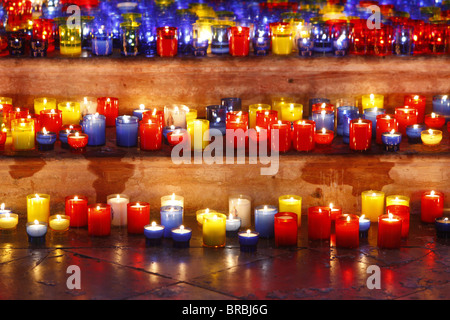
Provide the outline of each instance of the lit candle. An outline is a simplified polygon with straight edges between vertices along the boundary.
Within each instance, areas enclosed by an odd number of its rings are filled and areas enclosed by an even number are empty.
[[[325,128],[320,129],[322,130],[317,130],[316,129],[314,138],[316,144],[324,146],[329,145],[332,143],[334,136],[334,132]]]
[[[201,151],[206,148],[209,143],[209,121],[204,119],[195,119],[187,122],[187,129],[190,136],[192,150],[197,151]]]
[[[272,151],[276,150],[283,153],[290,151],[292,143],[292,138],[291,123],[288,121],[284,121],[278,120],[278,122],[270,125],[269,130],[270,146]],[[276,139],[276,132],[278,132],[278,139]]]
[[[83,97],[83,99],[84,100],[80,101],[80,107],[82,116],[84,116],[87,114],[93,114],[97,112],[97,99],[90,97]]]
[[[7,212],[5,213],[0,213],[0,229],[5,230],[10,230],[15,229],[18,223],[18,215],[13,213]]]
[[[88,135],[88,146],[103,146],[106,142],[106,117],[98,113],[94,114],[88,114],[84,116],[82,123],[82,129],[84,133]]]
[[[181,206],[169,205],[165,205],[160,208],[160,217],[161,223],[165,228],[164,233],[164,237],[166,238],[170,238],[171,236],[171,229],[179,227],[183,222],[183,209]]]
[[[44,98],[35,98],[34,101],[34,113],[40,115],[42,110],[49,110],[56,109],[56,99],[43,97]]]
[[[406,135],[406,128],[411,125],[417,124],[418,123],[417,110],[408,106],[403,106],[405,107],[395,108],[395,116],[398,123],[398,131],[403,134],[401,135]]]
[[[292,142],[295,150],[300,151],[310,151],[314,149],[315,144],[315,140],[314,138],[316,125],[314,121],[308,120],[301,120],[294,122],[293,140]]]
[[[442,192],[431,190],[433,191],[428,191],[423,193],[421,197],[421,221],[427,223],[434,223],[436,219],[443,216],[444,202],[444,195]]]
[[[378,108],[377,107],[373,108],[368,108],[364,109],[364,119],[369,120],[372,122],[372,137],[375,138],[376,138],[376,130],[377,118],[378,116],[386,113],[386,110],[382,108]]]
[[[400,195],[390,195],[386,197],[386,206],[397,205],[401,205],[408,206],[409,208],[410,199],[408,196]]]
[[[308,238],[311,240],[329,240],[331,233],[331,211],[329,207],[318,206],[308,207]]]
[[[426,128],[427,127],[423,124],[415,124],[406,127],[406,134],[408,137],[408,142],[411,144],[421,143],[421,132],[425,130]]]
[[[93,204],[88,206],[88,234],[91,236],[106,236],[110,235],[111,229],[111,206],[108,204],[104,204],[99,203]]]
[[[64,232],[68,230],[70,225],[70,216],[64,215],[53,215],[49,217],[49,225],[52,230],[58,232]]]
[[[407,238],[409,233],[410,219],[410,210],[409,206],[403,205],[397,205],[393,204],[395,205],[390,205],[386,206],[386,212],[387,214],[391,214],[398,217],[402,220],[402,226],[401,237],[403,238]]]
[[[393,249],[400,248],[401,240],[402,224],[402,220],[398,217],[391,214],[386,215],[382,215],[378,217],[378,233],[377,244],[379,248],[384,248]]]
[[[250,40],[250,27],[234,26],[230,28],[229,43],[229,51],[232,56],[249,56]]]
[[[360,222],[358,216],[350,214],[346,214],[344,215],[339,215],[336,219],[335,231],[336,237],[336,246],[342,248],[357,248],[359,245],[359,228]]]
[[[318,110],[314,110],[312,113],[311,120],[315,122],[315,129],[320,131],[323,127],[330,131],[334,131],[335,122],[334,124],[335,116],[334,111],[327,109],[322,109]]]
[[[87,226],[88,222],[88,201],[87,197],[83,196],[79,196],[75,195],[76,196],[67,196],[65,199],[65,214],[70,217],[70,227],[82,227]]]
[[[240,246],[240,251],[247,252],[252,252],[256,251],[256,249],[259,237],[259,233],[254,231],[252,232],[249,228],[248,230],[239,232],[238,235]]]
[[[150,204],[146,202],[132,202],[127,204],[127,229],[128,233],[135,234],[142,234],[145,226],[149,224],[150,216]]]
[[[105,122],[106,126],[111,127],[115,126],[115,119],[116,119],[118,115],[119,105],[119,99],[114,97],[100,97],[98,98],[97,99],[97,113],[104,116],[105,118]]]
[[[359,232],[360,238],[367,238],[368,236],[368,232],[370,228],[371,223],[369,219],[366,219],[364,214],[359,217]]]
[[[27,222],[31,222],[35,220],[46,222],[48,221],[50,210],[50,195],[46,194],[41,194],[35,193],[37,194],[33,194],[27,195]]]
[[[338,216],[342,214],[342,207],[338,206],[336,206],[332,203],[330,203],[328,207],[330,208],[331,221],[332,220],[333,222],[336,218]]]
[[[446,122],[446,121],[445,117],[442,116],[433,112],[434,113],[428,114],[430,115],[425,115],[425,123],[428,128],[435,129],[441,129],[444,125]]]
[[[410,106],[416,109],[417,110],[418,118],[417,117],[418,123],[424,123],[424,119],[426,104],[426,97],[421,95],[417,95],[413,94],[410,95],[405,95],[404,100],[404,104],[408,106]]]
[[[437,146],[438,146],[442,140],[443,136],[442,135],[442,131],[439,130],[429,129],[421,132],[421,139],[424,145],[432,147]]]
[[[174,193],[171,195],[169,195],[161,197],[161,206],[181,206],[183,209],[184,207],[184,197],[182,196],[177,195]]]
[[[181,143],[188,141],[189,137],[189,135],[186,129],[178,129],[180,130],[175,130],[167,133],[167,140],[170,146],[172,146],[172,147]]]
[[[268,129],[271,124],[274,124],[278,122],[278,111],[274,110],[260,110],[256,111],[256,116],[255,120],[256,126],[254,127],[259,127],[264,129]]]
[[[388,114],[381,114],[376,117],[376,142],[377,144],[381,144],[383,143],[382,138],[382,134],[387,132],[391,132],[393,129],[395,133],[396,132],[398,131],[398,125],[394,115]]]
[[[151,224],[145,226],[144,229],[144,235],[146,239],[146,244],[149,246],[155,246],[161,244],[161,241],[164,233],[165,227],[161,225],[156,224],[156,222],[152,222]]]
[[[233,217],[237,217],[241,218],[241,227],[246,228],[251,227],[251,198],[245,195],[233,195],[229,197],[229,214],[233,214]]]
[[[337,119],[336,134],[342,136],[344,135],[344,126],[348,126],[347,119],[345,119],[345,116],[350,114],[352,118],[356,118],[357,117],[359,113],[359,109],[357,107],[353,106],[342,106],[337,108]]]
[[[176,248],[185,248],[189,247],[189,243],[192,235],[192,229],[188,228],[185,228],[184,225],[180,225],[179,227],[171,229],[171,236],[173,240],[173,246]]]
[[[138,141],[139,125],[139,118],[134,116],[123,115],[125,116],[120,116],[116,117],[115,121],[116,131],[116,142],[117,146],[124,147],[133,147],[137,146]]]
[[[182,106],[181,108],[185,111],[186,117],[186,123],[188,123],[193,120],[197,119],[197,110],[195,109],[190,108],[186,106]]]
[[[45,236],[47,232],[47,223],[36,220],[29,222],[26,223],[26,230],[28,237],[28,241],[33,244],[41,244],[45,243]]]
[[[226,221],[226,230],[227,236],[232,236],[236,234],[239,230],[241,226],[241,218],[239,217],[233,217],[235,216],[231,213],[230,213]]]
[[[165,140],[166,145],[168,143],[167,138],[168,134],[173,131],[183,129],[183,128],[172,125],[168,126],[164,126],[162,132],[163,137]]]
[[[438,238],[442,238],[449,239],[450,237],[450,221],[448,217],[438,217],[440,218],[436,218],[435,223],[436,233]]]
[[[141,121],[139,126],[140,148],[141,150],[152,151],[161,149],[162,145],[162,136],[161,127],[158,122],[154,122],[156,121],[149,119],[145,121]]]
[[[383,95],[375,94],[371,94],[369,95],[363,95],[362,98],[362,106],[363,110],[369,108],[383,108],[384,106],[384,97]]]
[[[213,213],[217,211],[207,208],[205,209],[197,210],[196,213],[196,219],[198,223],[199,226],[202,226],[203,224],[203,219],[205,214]],[[240,224],[240,221],[239,222]]]
[[[49,110],[43,110],[39,113],[39,126],[42,128],[46,128],[49,132],[59,133],[62,127],[62,112],[59,110],[51,109],[47,109]]]
[[[262,205],[255,207],[254,211],[255,217],[255,231],[258,232],[260,237],[265,238],[274,238],[274,217],[278,210],[276,206],[270,205]]]
[[[78,131],[74,133],[70,133],[67,137],[67,142],[71,148],[72,151],[77,152],[84,152],[86,147],[88,143],[88,139],[89,139],[88,135],[84,133],[80,133]]]
[[[107,196],[107,204],[111,206],[112,217],[111,226],[123,226],[127,225],[127,205],[129,202],[129,196],[122,194],[112,194]]]
[[[292,122],[300,120],[303,118],[303,105],[299,103],[281,103],[280,105],[281,111],[280,109],[281,116],[281,120],[286,121]]]
[[[385,195],[383,191],[368,190],[361,193],[362,208],[361,212],[372,222],[377,222],[380,215],[383,215],[384,211]]]
[[[437,95],[433,97],[432,106],[433,104],[433,112],[437,113],[444,116],[447,120],[447,122],[450,118],[450,99],[449,95]]]
[[[383,133],[381,138],[386,151],[394,151],[394,152],[399,150],[401,141],[402,139],[402,134],[399,132],[395,132],[394,128],[391,132]]]
[[[267,104],[251,104],[253,105],[249,105],[249,111],[248,116],[249,124],[249,128],[255,128],[256,126],[256,115],[257,111],[260,111],[271,110],[271,106]]]
[[[290,212],[280,212],[274,215],[274,233],[275,243],[277,247],[282,246],[297,246],[298,223],[297,225],[298,218],[296,213]]]
[[[202,233],[203,239],[203,245],[206,247],[224,247],[226,242],[226,218],[227,218],[224,214],[218,213],[211,213],[204,216],[203,223]]]
[[[35,123],[33,119],[23,118],[11,120],[11,124],[12,144],[14,150],[30,150],[34,149],[35,145]]]
[[[37,143],[38,141],[38,147],[40,151],[47,151],[52,150],[54,149],[54,145],[57,139],[57,134],[54,132],[48,132],[45,127],[44,129],[43,127],[42,131],[38,132],[36,138]]]
[[[142,120],[144,111],[145,112],[150,111],[152,110],[146,108],[144,104],[140,104],[138,109],[134,109],[132,115],[136,117],[140,120]]]
[[[279,212],[291,212],[296,214],[297,220],[297,224],[300,228],[301,224],[301,215],[302,197],[301,197],[297,195],[283,195],[279,197]]]
[[[350,121],[349,134],[349,145],[351,150],[360,151],[365,151],[371,148],[372,133],[372,123],[370,120],[362,119],[355,119]]]
[[[58,110],[62,111],[62,123],[65,124],[79,124],[81,119],[81,110],[80,103],[78,102],[74,102],[68,101],[66,102],[60,102],[58,105]]]
[[[177,55],[178,47],[178,31],[177,33],[178,27],[173,27],[165,26],[163,27],[159,27],[156,29],[157,33],[157,54],[162,57],[172,57]]]
[[[289,23],[279,22],[271,25],[272,43],[272,53],[276,55],[290,55],[293,51],[293,32],[292,27]]]
[[[164,111],[155,108],[151,111],[147,111],[142,114],[142,122],[140,123],[147,123],[150,119],[153,123],[157,123],[160,127],[160,132],[164,132],[163,131],[165,124],[165,118]]]
[[[174,126],[182,128],[187,128],[186,113],[182,105],[172,105],[168,106],[164,106],[164,114],[165,126]]]

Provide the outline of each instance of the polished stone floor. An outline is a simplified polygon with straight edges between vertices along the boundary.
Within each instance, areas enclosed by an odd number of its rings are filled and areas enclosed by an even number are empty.
[[[129,236],[124,229],[113,229],[110,236],[102,238],[89,237],[86,229],[71,229],[64,235],[47,234],[46,244],[41,247],[29,247],[23,220],[13,233],[0,235],[0,300],[101,299],[204,300],[284,300],[311,299],[405,299],[446,300],[450,298],[450,259],[449,240],[436,239],[434,226],[421,224],[416,214],[412,219],[410,235],[399,250],[379,250],[376,246],[376,225],[371,228],[368,239],[362,240],[358,249],[341,249],[334,246],[333,235],[330,242],[312,242],[307,240],[307,222],[305,216],[300,227],[297,247],[277,248],[272,240],[260,240],[256,253],[245,253],[240,251],[237,237],[228,237],[226,248],[214,249],[202,247],[201,230],[196,224],[194,216],[185,216],[185,225],[194,229],[189,249],[173,248],[171,239],[165,239],[160,247],[146,247],[144,236]],[[371,289],[367,288],[368,269],[373,264],[380,268],[381,289]],[[66,269],[73,264],[80,268],[81,289],[68,289],[66,281],[71,274]]]

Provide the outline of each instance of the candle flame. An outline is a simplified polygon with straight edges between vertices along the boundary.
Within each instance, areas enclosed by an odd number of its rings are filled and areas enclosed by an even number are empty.
[[[10,218],[10,213],[8,212],[4,214],[6,215],[5,216],[7,219]]]
[[[333,209],[333,203],[330,203],[329,205],[330,209]]]
[[[384,118],[388,120],[390,119],[390,116],[388,115]]]
[[[175,200],[175,193],[173,193],[171,197],[172,200]]]
[[[5,209],[5,205],[3,202],[0,206],[0,209],[3,210]]]
[[[154,220],[151,224],[152,227],[156,226],[156,222]]]
[[[118,199],[120,199],[120,195],[119,194],[115,197]]]
[[[229,220],[233,220],[234,218],[232,213],[230,213],[229,216]]]
[[[447,216],[445,219],[444,217],[444,221],[448,221],[448,220]]]
[[[323,116],[326,114],[326,110],[322,110],[321,113],[322,117]]]
[[[431,129],[429,129],[428,132],[431,136],[433,134],[433,130]]]
[[[351,221],[349,220],[351,220],[349,215],[348,214],[346,221],[349,222]]]
[[[326,132],[326,128],[322,128],[322,134],[325,134]]]
[[[278,124],[281,125],[282,123],[282,121],[280,120],[278,120]]]
[[[96,210],[100,210],[100,206],[98,206],[97,205]]]
[[[264,211],[267,211],[267,205],[264,206]]]
[[[140,110],[144,110],[145,109],[145,105],[144,104],[140,104],[139,107]]]
[[[44,105],[45,104],[47,103],[47,99],[45,97],[43,100]]]
[[[51,114],[55,114],[55,110],[53,109],[51,109],[50,112]]]
[[[393,214],[392,213],[388,213],[388,218],[389,220],[393,220]]]
[[[323,213],[322,212],[321,208],[318,209],[319,213]]]
[[[88,102],[87,97],[84,97],[84,104],[87,104]]]
[[[430,193],[431,196],[434,196],[435,195],[435,191],[433,189]]]
[[[39,223],[39,221],[38,220],[34,220],[33,224],[34,223],[36,225],[40,224]]]
[[[370,94],[370,100],[374,100],[374,94]]]
[[[78,200],[78,196],[74,196],[74,200]]]
[[[359,220],[361,221],[365,219],[365,215],[364,214],[360,216]]]
[[[436,114],[433,112],[432,114],[431,112],[431,117],[434,118],[436,118]]]
[[[184,225],[180,225],[179,229],[182,230],[184,230]]]
[[[39,195],[36,193],[35,196],[36,199],[40,199]]]
[[[79,132],[77,132],[79,131],[75,132],[75,137],[79,137]]]
[[[419,96],[417,95],[415,95],[413,99],[416,101],[419,100]]]
[[[391,135],[395,133],[395,129],[392,129],[390,132]]]
[[[251,230],[249,229],[246,230],[247,235],[250,235]]]
[[[58,216],[56,217],[59,222],[61,220],[61,216],[60,215],[56,215]]]

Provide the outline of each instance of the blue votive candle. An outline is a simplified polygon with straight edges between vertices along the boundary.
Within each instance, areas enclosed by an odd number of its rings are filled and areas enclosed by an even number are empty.
[[[376,128],[376,118],[378,115],[385,114],[386,110],[383,108],[368,108],[364,109],[364,119],[370,120],[372,123],[372,128]],[[375,138],[376,138],[376,130],[373,129],[372,132],[372,137]]]
[[[206,107],[206,119],[209,121],[210,125],[210,129],[215,129],[219,130],[222,134],[223,135],[225,135],[226,131],[226,108],[220,105],[211,105]]]
[[[262,205],[256,207],[254,211],[255,215],[255,231],[258,232],[261,238],[274,238],[274,216],[278,211],[278,207],[271,205]]]
[[[141,104],[138,109],[134,109],[132,115],[136,117],[141,121],[143,117],[143,113],[151,110],[146,108],[144,104]]]
[[[117,146],[124,147],[133,147],[137,146],[138,140],[139,122],[139,118],[134,116],[125,115],[123,116],[118,116],[116,119],[116,142]]]
[[[316,126],[316,130],[322,130],[324,127],[328,130],[333,131],[335,130],[334,125],[334,119],[335,121],[334,113],[333,111],[321,110],[319,111],[314,111],[312,115],[312,120],[315,122]]]
[[[196,39],[194,37],[192,44],[192,51],[194,56],[206,56],[209,44],[208,40]]]
[[[42,131],[37,133],[36,136],[36,140],[38,144],[38,149],[42,151],[47,151],[52,150],[54,149],[54,145],[57,139],[57,134],[53,132],[47,132],[44,127]]]
[[[211,28],[212,32],[211,49],[211,53],[218,55],[228,54],[229,52],[229,43],[228,32],[229,26],[227,25],[213,25]]]
[[[146,238],[146,244],[149,246],[153,246],[160,245],[161,243],[162,238],[164,234],[165,227],[161,225],[159,225],[154,222],[151,222],[153,223],[145,226],[144,227],[144,235]]]
[[[399,132],[384,132],[386,133],[382,133],[381,139],[386,151],[397,151],[399,150],[400,142],[401,144],[402,134]]]
[[[111,55],[113,50],[113,38],[112,40],[113,35],[108,30],[100,29],[92,34],[91,49],[93,54],[99,56],[104,56]]]
[[[440,218],[436,218],[435,222],[436,234],[438,238],[442,238],[449,239],[450,237],[450,221],[448,217],[438,217]]]
[[[26,230],[28,237],[28,242],[31,244],[36,245],[40,245],[45,243],[45,239],[47,232],[48,228],[48,224],[45,222],[41,222],[36,220],[33,222],[27,222],[26,225]]]
[[[244,252],[252,252],[256,251],[257,244],[259,239],[259,233],[254,231],[248,230],[247,231],[243,231],[238,233],[238,235],[240,246],[240,250]]]
[[[192,229],[188,228],[186,228],[182,225],[177,228],[175,228],[171,229],[171,234],[173,241],[173,246],[176,248],[185,248],[189,247],[192,234]]]
[[[106,117],[97,113],[95,114],[88,114],[83,117],[82,126],[82,131],[88,135],[88,146],[100,146],[106,144]]]
[[[426,125],[422,124],[415,124],[406,127],[406,134],[408,137],[408,142],[412,144],[417,144],[422,142],[421,139],[421,132],[424,130],[426,130]]]
[[[259,37],[254,37],[252,40],[254,55],[260,56],[264,56],[268,54],[270,50],[271,38],[267,36],[257,36]]]
[[[230,98],[222,98],[221,101],[221,106],[226,109],[226,112],[237,111],[241,111],[242,109],[242,102],[240,98],[232,97],[228,97]]]
[[[345,122],[344,115],[348,114],[352,114],[354,117],[358,116],[359,112],[358,108],[354,106],[343,106],[337,108],[337,121],[336,134],[342,136],[344,132],[344,124]]]
[[[365,218],[363,214],[359,219],[359,234],[360,238],[367,238],[368,236],[368,232],[370,228],[371,223],[370,220]]]
[[[450,121],[450,95],[437,95],[433,97],[432,106],[433,104],[433,112],[442,115],[446,118],[446,122]]]
[[[171,230],[178,227],[182,225],[183,219],[183,208],[180,206],[162,206],[160,209],[161,223],[165,228],[164,233],[164,237],[167,238],[171,238],[172,235]]]

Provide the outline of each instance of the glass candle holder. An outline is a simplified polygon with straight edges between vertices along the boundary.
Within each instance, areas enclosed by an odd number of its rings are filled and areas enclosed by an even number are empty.
[[[442,131],[439,130],[429,129],[421,132],[421,139],[423,144],[427,146],[434,147],[439,145],[442,140]]]
[[[270,143],[270,147],[272,151],[277,151],[283,153],[290,151],[292,143],[291,122],[289,121],[284,121],[278,120],[276,123],[270,124],[268,128],[269,130]]]
[[[363,95],[362,98],[362,111],[363,111],[368,108],[378,108],[383,109],[384,107],[384,97],[383,95],[375,94],[370,94],[366,95]]]
[[[38,149],[41,151],[47,151],[52,150],[54,149],[54,145],[57,139],[57,134],[54,132],[50,132],[43,128],[43,130],[39,132],[36,133],[36,140],[38,144]]]
[[[259,234],[260,238],[274,238],[274,216],[278,211],[277,206],[267,205],[256,206],[254,211],[255,219],[255,229]]]
[[[200,151],[204,150],[209,143],[209,121],[204,119],[195,119],[187,123],[187,130],[190,136],[191,146],[192,150],[196,151]]]
[[[47,46],[48,48],[47,40],[33,39],[31,39],[30,42],[30,47],[31,57],[37,58],[40,57],[46,57],[47,55]]]
[[[261,128],[268,129],[271,124],[274,124],[278,122],[278,112],[274,110],[257,110],[256,113],[255,122],[255,126]]]
[[[447,122],[450,120],[450,95],[434,95],[433,98],[432,104],[433,108],[433,112],[437,113],[444,116],[445,117]]]
[[[399,151],[402,138],[402,134],[393,130],[390,132],[386,132],[382,134],[381,139],[386,151]]]
[[[151,224],[145,226],[144,229],[144,233],[146,240],[146,245],[149,246],[157,246],[161,244],[165,229],[165,227],[161,225],[156,224],[156,222],[152,222]]]
[[[290,55],[293,51],[293,36],[294,36],[293,32],[292,27],[289,23],[280,22],[272,25],[271,28],[271,35],[272,53],[276,55]]]
[[[326,128],[327,130],[334,131],[335,129],[335,125],[334,121],[335,119],[335,115],[333,111],[325,110],[318,110],[312,112],[312,118],[311,116],[312,121],[314,121],[316,126],[316,130],[321,130],[322,128]]]
[[[297,214],[290,212],[279,212],[274,215],[274,232],[275,244],[277,247],[286,246],[296,246],[297,244],[298,227],[297,223],[298,219]]]
[[[308,114],[311,117],[313,109],[313,106],[319,104],[329,104],[331,103],[329,99],[325,98],[322,98],[318,97],[320,98],[315,98],[309,99]]]
[[[5,213],[0,213],[0,230],[12,230],[16,229],[18,222],[18,214],[10,213],[11,212],[7,212]]]
[[[424,122],[424,118],[426,105],[426,97],[421,95],[405,95],[404,101],[404,105],[409,107],[414,108],[417,110],[417,119],[418,123],[422,123]]]
[[[249,105],[249,127],[251,128],[255,128],[256,126],[256,115],[257,111],[262,111],[271,110],[271,106],[267,104],[251,104],[253,105]]]
[[[231,28],[227,25],[213,25],[211,28],[212,37],[211,38],[211,53],[218,55],[228,54],[229,52],[229,28]]]
[[[413,54],[418,55],[427,54],[429,51],[429,43],[430,27],[429,23],[419,19],[411,19],[410,22],[413,28]]]
[[[426,115],[424,120],[425,124],[428,128],[435,129],[440,129],[444,126],[446,121],[445,117],[442,116],[433,112],[433,113]]]
[[[331,144],[334,138],[334,132],[325,128],[320,129],[322,130],[316,130],[314,138],[315,142],[315,144],[322,146],[326,146]]]
[[[88,232],[89,236],[109,236],[111,232],[111,206],[107,204],[99,203],[95,203],[97,204],[92,204],[88,206]]]
[[[188,248],[190,245],[190,241],[192,234],[192,229],[188,228],[185,228],[182,224],[180,227],[174,228],[171,229],[171,237],[173,241],[173,247],[176,248]]]
[[[215,213],[205,214],[203,218],[202,236],[203,240],[203,246],[208,247],[213,247],[215,248],[224,247],[226,242],[226,222],[227,218],[226,215],[217,212]]]
[[[381,108],[367,108],[365,109],[364,110],[364,119],[369,120],[372,122],[372,128],[376,128],[377,116],[380,115],[385,114],[386,112],[386,110]],[[376,138],[376,130],[372,130],[372,137],[375,138]]]
[[[138,141],[139,119],[138,117],[125,115],[123,116],[118,116],[116,119],[116,145],[123,147],[133,147],[137,146]]]
[[[55,43],[56,25],[54,19],[42,18],[37,19],[33,20],[32,34],[32,38],[36,40],[47,41],[47,52],[53,52],[55,49]]]
[[[35,98],[34,101],[34,110],[35,114],[40,114],[42,110],[52,109],[56,109],[57,108],[56,99],[52,98]]]
[[[402,135],[406,136],[406,127],[413,125],[418,123],[418,114],[417,109],[413,108],[409,108],[408,106],[404,106],[406,107],[395,108],[395,117],[397,121],[398,125],[398,131],[402,133]]]
[[[51,109],[48,109],[40,111],[39,122],[39,124],[41,128],[46,128],[48,131],[53,132],[58,134],[61,129],[63,124],[62,121],[62,111],[60,110]]]
[[[252,252],[256,251],[256,249],[259,237],[259,233],[255,231],[251,231],[249,228],[247,231],[242,231],[238,233],[238,235],[240,246],[240,251],[247,252]]]
[[[391,132],[393,129],[395,133],[396,132],[398,131],[398,125],[394,115],[388,114],[381,114],[376,116],[376,143],[380,144],[384,143],[382,141],[382,134],[387,132]]]
[[[80,23],[79,25],[73,24],[69,24],[65,21],[59,25],[59,49],[61,55],[70,56],[77,56],[81,55],[82,49],[82,28]]]
[[[183,105],[167,105],[169,106],[164,106],[164,116],[165,126],[174,126],[182,128],[187,128],[186,111]]]
[[[48,224],[51,230],[58,233],[62,233],[67,231],[69,229],[70,225],[70,216],[57,214],[58,215],[53,215],[49,217],[49,221]]]
[[[378,229],[377,246],[382,249],[396,249],[400,248],[401,243],[402,221],[400,217],[389,214],[381,215],[378,219]]]
[[[242,102],[240,98],[234,97],[229,97],[227,98],[222,98],[221,101],[221,106],[226,109],[226,112],[241,111],[242,107]]]
[[[349,42],[349,38],[350,26],[346,20],[327,20],[326,23],[330,31],[330,37],[332,44],[332,50],[335,56],[343,56],[347,55],[350,47]]]
[[[386,208],[386,214],[390,214],[398,216],[402,221],[402,226],[401,237],[403,238],[407,238],[409,234],[410,220],[410,208],[409,206],[399,205],[387,205]]]
[[[7,32],[8,44],[9,54],[12,56],[21,56],[25,54],[26,46],[26,34],[22,31],[9,31]]]
[[[95,113],[97,114],[89,114],[83,117],[82,126],[84,134],[85,132],[88,136],[88,146],[100,146],[105,145],[106,141],[106,117],[103,115]]]
[[[293,98],[285,96],[275,96],[277,97],[272,97],[271,106],[271,110],[276,110],[280,116],[281,118],[282,114],[282,107],[289,103],[293,103],[295,102]]]
[[[370,229],[371,221],[368,219],[363,215],[362,214],[359,218],[359,231],[360,238],[367,238],[369,229]]]
[[[178,29],[175,27],[164,26],[166,27],[161,27],[157,28],[157,54],[162,57],[172,57],[177,55],[178,49]]]
[[[359,229],[360,221],[358,216],[350,214],[339,215],[336,219],[335,225],[336,243],[336,247],[343,248],[355,248],[359,247]]]
[[[29,150],[33,150],[35,147],[35,123],[33,119],[23,118],[11,120],[11,124],[12,144],[13,149],[18,151]]]
[[[112,215],[111,226],[127,226],[127,205],[130,201],[129,196],[124,194],[111,194],[107,196],[107,203],[111,208]]]
[[[94,26],[92,34],[91,45],[91,51],[93,55],[100,56],[107,56],[112,54],[113,50],[113,37],[112,26],[107,20],[96,17],[94,21]]]
[[[441,218],[436,218],[435,222],[436,234],[438,238],[449,239],[450,237],[450,219],[447,217],[439,217]]]
[[[360,119],[355,119],[350,121],[349,134],[349,145],[351,150],[360,151],[365,151],[371,148],[372,133],[372,123],[370,120]]]
[[[83,153],[88,143],[88,135],[84,133],[80,133],[78,131],[74,133],[70,133],[67,137],[67,142],[70,147],[72,152],[75,153]]]
[[[171,229],[179,227],[183,222],[183,207],[179,206],[170,205],[166,205],[161,207],[160,211],[161,223],[165,228],[164,233],[164,237],[166,238],[170,238],[171,236]]]
[[[413,35],[413,26],[409,24],[402,24],[393,26],[393,54],[400,56],[408,56],[413,54],[413,44],[414,40]]]
[[[28,242],[35,245],[40,245],[44,243],[45,243],[45,237],[47,233],[48,227],[48,226],[47,222],[40,221],[36,220],[34,220],[34,221],[26,223],[26,230],[28,237]]]
[[[356,19],[350,19],[350,46],[349,53],[353,55],[364,55],[368,54],[368,49],[369,45],[368,36],[367,20],[358,18]]]
[[[270,28],[268,24],[266,23],[257,23],[255,26],[255,33],[253,38],[252,39],[252,46],[254,55],[259,56],[264,56],[268,54],[270,52],[271,42]]]
[[[331,209],[328,207],[314,206],[308,208],[308,239],[313,240],[329,240],[331,233]]]
[[[245,195],[231,195],[228,202],[229,204],[229,214],[233,214],[233,217],[237,217],[241,218],[241,227],[246,228],[251,227],[251,198]]]
[[[425,130],[426,128],[427,127],[423,124],[415,124],[406,127],[406,134],[408,138],[408,142],[411,144],[414,144],[421,143],[421,132]]]
[[[310,151],[314,149],[315,143],[314,137],[316,125],[314,121],[308,120],[302,120],[294,122],[293,129],[293,146],[295,150],[300,151]]]
[[[285,121],[294,122],[302,119],[303,117],[303,105],[299,103],[282,103],[280,104],[281,112],[278,113],[281,114],[281,120]]]
[[[209,121],[210,125],[210,129],[216,129],[220,131],[222,135],[225,135],[226,131],[226,116],[227,110],[224,106],[220,105],[211,105],[206,107],[206,119]]]
[[[31,194],[27,195],[27,222],[31,222],[35,220],[47,222],[50,215],[50,195],[41,193]]]
[[[142,120],[139,125],[140,148],[141,150],[152,151],[161,149],[162,145],[162,133],[160,124],[151,119],[146,121]]]
[[[199,226],[202,227],[203,223],[203,219],[205,214],[214,213],[218,212],[217,211],[212,209],[207,208],[205,209],[201,209],[196,211],[196,220]],[[236,231],[238,230],[238,227],[234,226],[238,224],[240,228],[240,218],[238,221],[236,218],[236,221],[232,223],[233,226],[234,227],[229,230],[227,227],[227,231],[233,230]],[[227,220],[228,222],[230,219],[230,215]]]
[[[58,103],[58,110],[62,111],[62,124],[65,125],[77,125],[80,123],[81,117],[81,111],[80,102],[67,101],[66,102],[62,102]]]
[[[369,29],[368,44],[369,42],[369,54],[377,56],[386,56],[392,54],[392,35],[393,33],[391,25],[381,24],[380,28]]]
[[[448,31],[447,22],[442,20],[438,20],[434,21],[430,21],[429,47],[429,53],[436,55],[441,55],[445,54],[448,42],[446,34]]]
[[[250,27],[234,26],[230,28],[229,45],[229,51],[232,56],[248,56],[250,47]]]
[[[97,111],[100,115],[104,115],[105,117],[106,122],[106,126],[110,127],[114,127],[116,123],[115,120],[117,118],[119,110],[119,99],[114,97],[99,97],[97,100]]]
[[[432,190],[428,191],[422,193],[421,198],[421,221],[425,223],[434,223],[436,219],[442,217],[444,208],[444,194],[441,192]]]
[[[227,237],[232,237],[236,236],[241,226],[241,218],[237,217],[234,217],[233,214],[229,214],[227,219],[226,222],[226,233]],[[203,223],[203,215],[207,213],[200,214],[201,216],[201,226]],[[200,218],[198,213],[197,215],[197,220]]]
[[[143,234],[145,226],[149,224],[150,218],[150,204],[146,202],[131,202],[127,204],[127,229],[128,233],[133,234]]]
[[[140,23],[135,21],[128,21],[120,24],[121,34],[121,54],[124,56],[136,56],[140,54]]]
[[[296,42],[297,49],[299,56],[304,57],[310,57],[313,55],[314,49],[313,29],[310,25],[304,25],[299,31],[297,35]]]
[[[70,216],[70,227],[82,227],[87,226],[88,222],[88,201],[87,197],[83,196],[79,196],[75,195],[76,196],[69,196],[65,197],[65,214]]]
[[[313,51],[318,54],[322,54],[331,53],[333,50],[333,45],[329,26],[323,19],[317,19],[311,22],[312,28],[312,34],[314,45]]]
[[[181,143],[189,143],[189,134],[187,130],[185,129],[179,129],[169,132],[167,136],[168,144],[172,147]]]
[[[301,220],[302,208],[301,210],[302,202],[302,197],[301,197],[297,195],[287,194],[289,195],[283,195],[278,198],[279,212],[291,212],[296,214],[297,218],[297,225],[300,226],[301,224]]]
[[[150,17],[142,17],[142,23],[140,27],[141,39],[141,52],[144,56],[148,57],[152,57],[156,56],[157,52],[157,39],[156,22]]]
[[[209,41],[207,35],[202,31],[203,29],[197,24],[193,24],[193,29],[192,51],[192,52],[194,56],[206,56],[208,51],[209,43]]]
[[[350,125],[345,121],[344,120],[344,116],[347,114],[352,114],[355,119],[359,114],[359,110],[357,107],[353,106],[343,106],[337,108],[337,117],[336,134],[342,136],[344,132],[344,126],[346,125]]]
[[[178,20],[178,53],[182,55],[188,55],[192,54],[193,27],[193,24],[197,18],[195,15],[188,10],[177,10]]]

